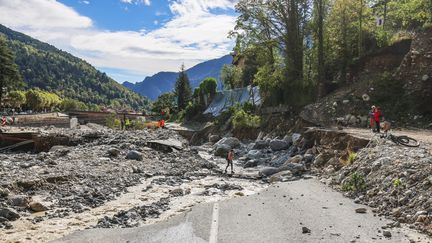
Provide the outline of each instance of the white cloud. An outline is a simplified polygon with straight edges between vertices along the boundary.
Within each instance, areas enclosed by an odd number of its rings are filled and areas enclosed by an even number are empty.
[[[150,6],[151,5],[151,1],[149,0],[120,0],[121,2],[130,4],[134,4],[138,5],[139,4],[143,4],[147,6]]]
[[[227,38],[227,34],[233,27],[235,23],[235,16],[220,14],[213,14],[209,11],[216,8],[225,9],[232,9],[236,2],[232,0],[171,0],[170,9],[175,16],[159,25],[159,29],[148,31],[114,31],[102,30],[94,27],[91,20],[87,17],[79,15],[75,10],[53,0],[0,0],[0,23],[66,50],[88,61],[94,65],[102,68],[121,69],[134,74],[140,73],[144,76],[161,71],[177,71],[182,62],[189,67],[201,61],[219,57],[228,54],[232,47],[232,40]],[[145,4],[151,1],[120,0],[129,3],[141,2]]]

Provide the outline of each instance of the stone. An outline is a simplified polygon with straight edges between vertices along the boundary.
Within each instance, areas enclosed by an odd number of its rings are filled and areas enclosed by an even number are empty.
[[[11,195],[10,197],[9,195],[8,201],[11,206],[26,208],[27,208],[30,202],[31,201],[29,197],[25,195]]]
[[[280,182],[288,181],[292,179],[293,177],[293,173],[291,171],[287,170],[288,171],[281,171],[273,175],[269,178],[269,182],[271,183]]]
[[[258,159],[258,158],[262,157],[262,152],[258,150],[251,150],[247,153],[246,157],[249,159]]]
[[[259,175],[261,176],[265,176],[267,177],[272,175],[280,171],[278,170],[280,169],[273,167],[264,167],[259,170]]]
[[[426,74],[422,76],[422,81],[427,81],[429,78],[430,77]]]
[[[291,142],[292,144],[296,144],[300,139],[301,138],[301,134],[297,133],[293,133],[291,137]]]
[[[47,211],[48,209],[48,207],[39,202],[32,202],[29,204],[29,208],[33,211],[36,212],[40,212]]]
[[[231,148],[236,148],[240,146],[240,140],[234,137],[225,137],[227,138],[223,138],[216,143],[218,145],[222,144],[227,145]]]
[[[365,214],[367,211],[367,209],[365,208],[359,208],[355,209],[355,212],[361,214]]]
[[[283,140],[277,139],[272,139],[270,143],[270,147],[273,151],[277,151],[284,150],[289,148],[289,143]]]
[[[258,165],[258,161],[256,160],[250,160],[246,162],[243,166],[243,168],[247,168],[256,167]]]
[[[399,217],[402,213],[401,208],[399,207],[397,208],[392,209],[392,215],[395,217]]]
[[[388,238],[392,237],[392,235],[390,231],[385,231],[384,229],[383,233],[383,237],[384,236]]]
[[[177,189],[174,189],[170,191],[170,195],[176,197],[183,196],[184,194],[184,193],[183,189],[179,188],[175,188]]]
[[[304,234],[311,233],[311,230],[308,228],[303,226],[302,229],[302,233]]]
[[[9,194],[9,190],[6,188],[0,188],[0,197],[7,197]]]
[[[209,135],[208,139],[210,143],[215,143],[219,141],[221,139],[219,135]]]
[[[315,161],[314,159],[313,164],[315,167],[319,167],[323,166],[326,162],[324,154],[318,154],[320,155],[316,156]]]
[[[215,146],[217,147],[216,148],[214,154],[216,156],[217,156],[221,157],[226,158],[227,155],[231,148],[229,145],[223,144],[219,144]]]
[[[358,123],[358,121],[357,117],[353,116],[350,116],[349,120],[347,120],[348,124],[350,125],[354,125]]]
[[[303,156],[301,155],[296,155],[296,156],[289,158],[285,163],[285,164],[292,163],[301,163],[302,159],[303,161]]]
[[[343,104],[347,104],[351,101],[347,100],[343,100],[342,102]]]
[[[58,156],[63,156],[67,155],[70,151],[70,148],[69,148],[65,146],[58,145],[51,147],[52,148],[48,151],[51,153],[53,153],[57,155]]]
[[[12,221],[16,220],[21,217],[19,215],[15,210],[8,208],[0,208],[0,217],[6,218],[7,220]]]
[[[255,142],[252,148],[253,149],[257,149],[255,150],[261,149],[265,149],[269,147],[269,143],[265,140],[259,140]]]
[[[107,152],[110,157],[117,157],[120,153],[121,151],[119,149],[115,148],[109,148]]]
[[[135,150],[132,150],[128,152],[126,156],[126,159],[133,160],[142,161],[143,159],[143,154]]]
[[[328,165],[324,170],[325,173],[327,174],[331,174],[335,172],[335,169],[333,165]]]
[[[144,171],[140,168],[136,166],[132,166],[132,173],[143,173]]]
[[[314,157],[314,155],[312,154],[308,154],[308,153],[304,155],[303,160],[304,158],[304,163],[308,165],[312,163],[313,163]]]
[[[292,172],[292,174],[296,175],[300,175],[304,172],[306,171],[304,165],[295,163],[287,163],[289,164],[285,164],[280,167],[279,166],[279,171],[285,171],[287,170]]]

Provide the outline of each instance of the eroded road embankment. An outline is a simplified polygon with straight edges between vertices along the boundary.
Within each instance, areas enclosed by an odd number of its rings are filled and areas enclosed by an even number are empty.
[[[356,204],[314,179],[278,183],[259,193],[215,203],[203,204],[192,207],[188,212],[157,224],[131,229],[93,229],[78,232],[54,242],[198,242],[412,242],[426,242],[430,239],[415,232],[404,228],[382,229],[393,222],[377,216],[367,207]],[[366,208],[366,213],[360,214],[355,211],[359,208]]]

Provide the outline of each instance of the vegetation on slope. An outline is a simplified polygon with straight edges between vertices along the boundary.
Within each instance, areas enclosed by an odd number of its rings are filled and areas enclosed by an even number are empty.
[[[66,52],[60,50],[48,44],[41,42],[23,34],[13,31],[1,25],[0,26],[0,32],[8,38],[8,46],[12,49],[16,56],[15,60],[19,67],[24,80],[28,88],[39,88],[54,93],[63,98],[73,99],[84,103],[88,105],[94,104],[116,108],[127,108],[142,109],[148,106],[148,99],[137,94],[129,90],[92,66],[88,63]]]

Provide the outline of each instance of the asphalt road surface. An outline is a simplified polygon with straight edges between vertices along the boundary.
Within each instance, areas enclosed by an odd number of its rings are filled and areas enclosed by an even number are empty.
[[[398,228],[386,229],[391,232],[391,237],[384,237],[382,226],[386,226],[390,221],[374,215],[370,208],[353,203],[350,199],[346,198],[314,179],[276,184],[261,192],[252,196],[240,197],[212,204],[197,205],[190,211],[160,223],[132,229],[96,229],[80,231],[54,242],[78,243],[95,242],[123,242],[136,243],[141,242],[188,243],[215,242],[226,243],[230,242],[241,243],[266,242],[276,243],[283,242],[411,242],[432,242],[432,240],[426,236],[405,228]],[[354,210],[361,207],[367,208],[367,212],[363,214],[356,213]],[[302,227],[310,228],[310,233],[303,233]]]

